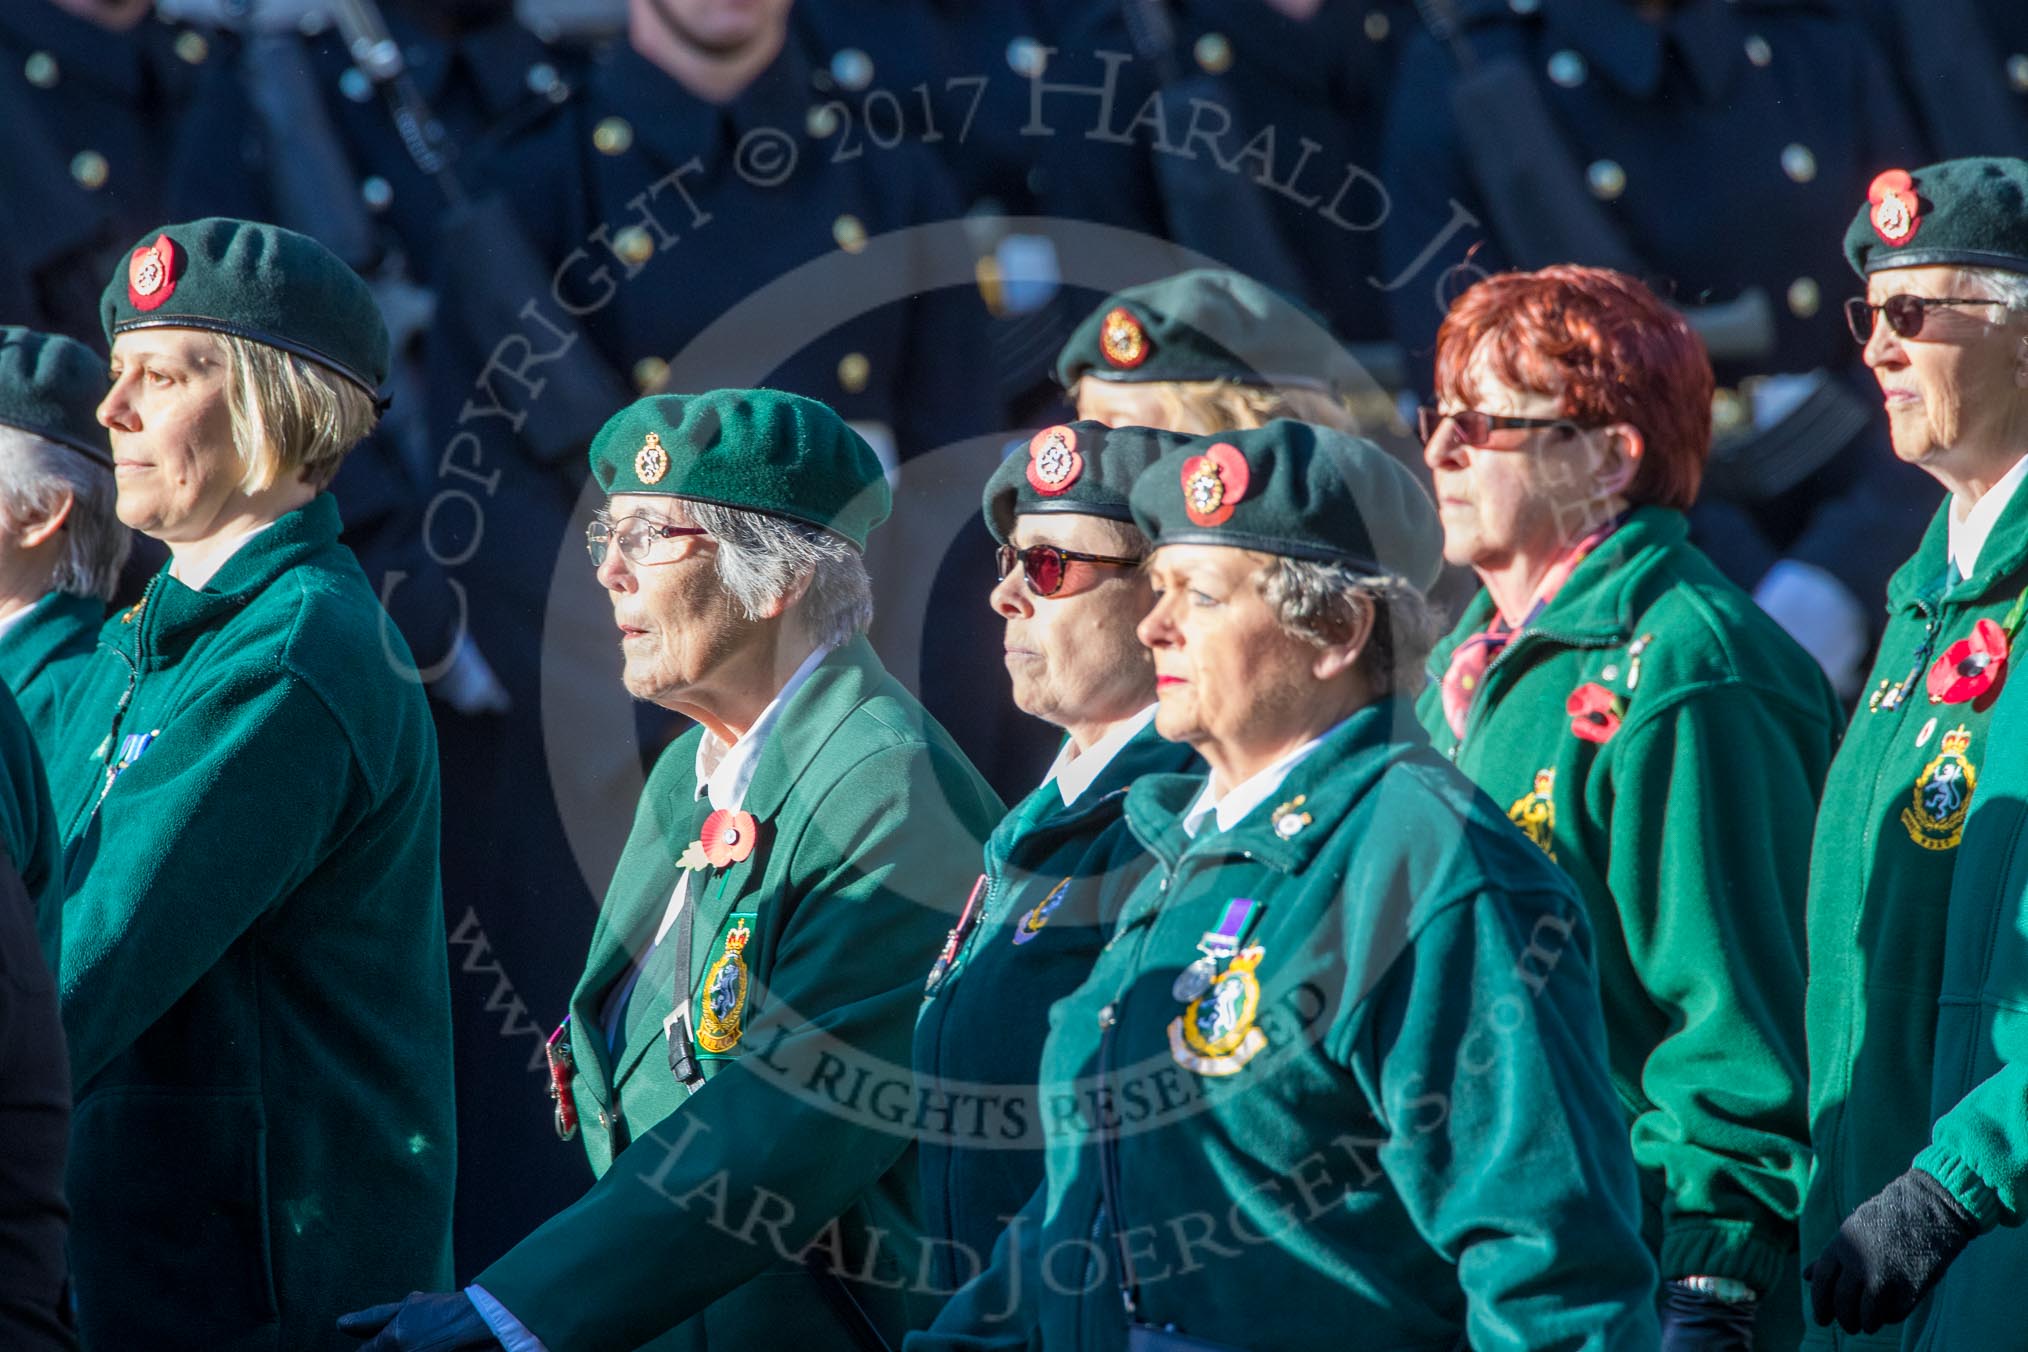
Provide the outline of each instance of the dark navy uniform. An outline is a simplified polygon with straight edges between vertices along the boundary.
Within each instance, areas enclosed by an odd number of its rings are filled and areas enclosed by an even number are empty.
[[[228,34],[150,19],[117,33],[42,0],[23,0],[0,8],[0,126],[6,127],[10,149],[0,167],[0,308],[10,321],[101,345],[97,295],[119,252],[154,222],[214,214],[252,214],[258,200],[249,193],[261,151],[233,74],[234,46]]]
[[[1894,54],[1890,64],[1921,127],[1929,159],[2028,153],[2028,9],[2014,0],[1840,0],[1870,26],[1882,50]]]
[[[1408,46],[1394,99],[1384,174],[1392,200],[1383,253],[1393,321],[1419,383],[1427,383],[1435,333],[1449,299],[1478,273],[1568,261],[1633,270],[1695,313],[1723,387],[1714,411],[1720,438],[1695,519],[1699,540],[1736,581],[1753,589],[1779,559],[1816,566],[1844,587],[1861,631],[1876,612],[1891,562],[1912,548],[1936,491],[1888,452],[1874,384],[1860,372],[1837,306],[1849,289],[1838,250],[1851,208],[1875,175],[1914,154],[1910,123],[1882,61],[1860,26],[1819,0],[1687,0],[1657,22],[1616,0],[1457,0],[1458,32],[1447,42],[1423,32]],[[1514,99],[1474,106],[1469,95],[1503,61],[1546,114],[1547,146],[1518,141]],[[1824,417],[1800,449],[1767,438],[1787,400],[1810,397]],[[1759,393],[1750,377],[1830,372]],[[1602,223],[1581,247],[1568,245],[1572,221]],[[1561,155],[1570,168],[1561,178],[1542,169]],[[1481,74],[1477,85],[1459,75],[1466,62]],[[1488,178],[1511,186],[1488,193]]]

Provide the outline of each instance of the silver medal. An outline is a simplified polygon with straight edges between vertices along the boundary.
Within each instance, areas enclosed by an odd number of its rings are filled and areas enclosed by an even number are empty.
[[[1216,964],[1210,955],[1200,957],[1178,973],[1172,986],[1172,994],[1179,1002],[1187,1004],[1198,999],[1208,991],[1214,983]]]

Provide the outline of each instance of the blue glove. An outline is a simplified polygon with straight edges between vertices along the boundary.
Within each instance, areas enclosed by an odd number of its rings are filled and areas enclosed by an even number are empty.
[[[1907,1318],[1959,1253],[1980,1232],[1976,1221],[1932,1175],[1913,1167],[1861,1205],[1842,1224],[1837,1235],[1802,1276],[1811,1284],[1812,1315],[1820,1326],[1836,1321],[1847,1333],[1870,1333]]]
[[[1753,1300],[1727,1301],[1677,1280],[1664,1283],[1660,1307],[1662,1352],[1752,1352],[1757,1305]]]
[[[341,1315],[337,1324],[339,1330],[355,1338],[371,1339],[360,1352],[464,1352],[468,1349],[499,1352],[500,1344],[469,1298],[462,1292],[444,1293],[412,1293],[403,1301]]]

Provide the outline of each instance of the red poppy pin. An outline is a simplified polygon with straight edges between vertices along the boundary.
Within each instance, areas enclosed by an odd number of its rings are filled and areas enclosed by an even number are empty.
[[[712,867],[721,868],[746,859],[752,854],[757,838],[757,823],[752,815],[743,811],[732,811],[716,809],[706,817],[701,830],[701,844],[706,860]]]
[[[1144,327],[1132,312],[1123,307],[1116,306],[1107,313],[1102,322],[1099,335],[1101,351],[1109,363],[1118,368],[1131,369],[1140,366],[1152,351],[1152,345]]]
[[[1232,516],[1235,507],[1244,497],[1250,479],[1247,462],[1237,448],[1227,443],[1215,443],[1204,454],[1188,458],[1182,466],[1181,479],[1186,515],[1198,526],[1214,526],[1222,524]]]
[[[1905,170],[1895,169],[1878,174],[1869,186],[1868,199],[1872,205],[1870,220],[1879,237],[1890,246],[1898,247],[1910,242],[1920,226],[1922,205],[1911,176]]]
[[[1034,436],[1029,443],[1029,462],[1026,472],[1027,481],[1038,493],[1048,496],[1060,495],[1072,486],[1082,473],[1083,459],[1077,448],[1077,435],[1070,427],[1058,425],[1045,429]]]
[[[128,275],[128,296],[130,303],[138,310],[151,311],[162,305],[173,295],[182,270],[182,255],[167,234],[158,237],[153,244],[136,249],[130,256]]]
[[[1585,683],[1572,692],[1566,703],[1566,711],[1571,717],[1571,732],[1580,739],[1603,745],[1620,729],[1625,709],[1623,701],[1617,694],[1596,683]]]
[[[2010,647],[2008,632],[1999,624],[1989,619],[1980,619],[1970,635],[1951,644],[1930,668],[1927,677],[1927,689],[1931,703],[1955,704],[1970,702],[1982,711],[1995,696],[2005,676]]]

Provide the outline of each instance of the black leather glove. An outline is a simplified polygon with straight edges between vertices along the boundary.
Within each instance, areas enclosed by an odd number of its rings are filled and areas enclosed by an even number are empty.
[[[360,1352],[464,1352],[468,1349],[497,1351],[501,1346],[468,1297],[462,1292],[443,1293],[412,1293],[402,1302],[382,1305],[340,1316],[337,1325],[340,1331],[356,1338],[371,1339]]]
[[[1752,1352],[1757,1304],[1752,1300],[1728,1301],[1692,1288],[1677,1280],[1663,1283],[1660,1307],[1662,1352]]]
[[[1952,1261],[1980,1231],[1976,1221],[1937,1180],[1925,1171],[1911,1168],[1857,1208],[1841,1225],[1838,1234],[1803,1275],[1810,1284],[1813,1316],[1819,1325],[1835,1322],[1848,1333],[1874,1333],[1886,1325],[1906,1319]]]

